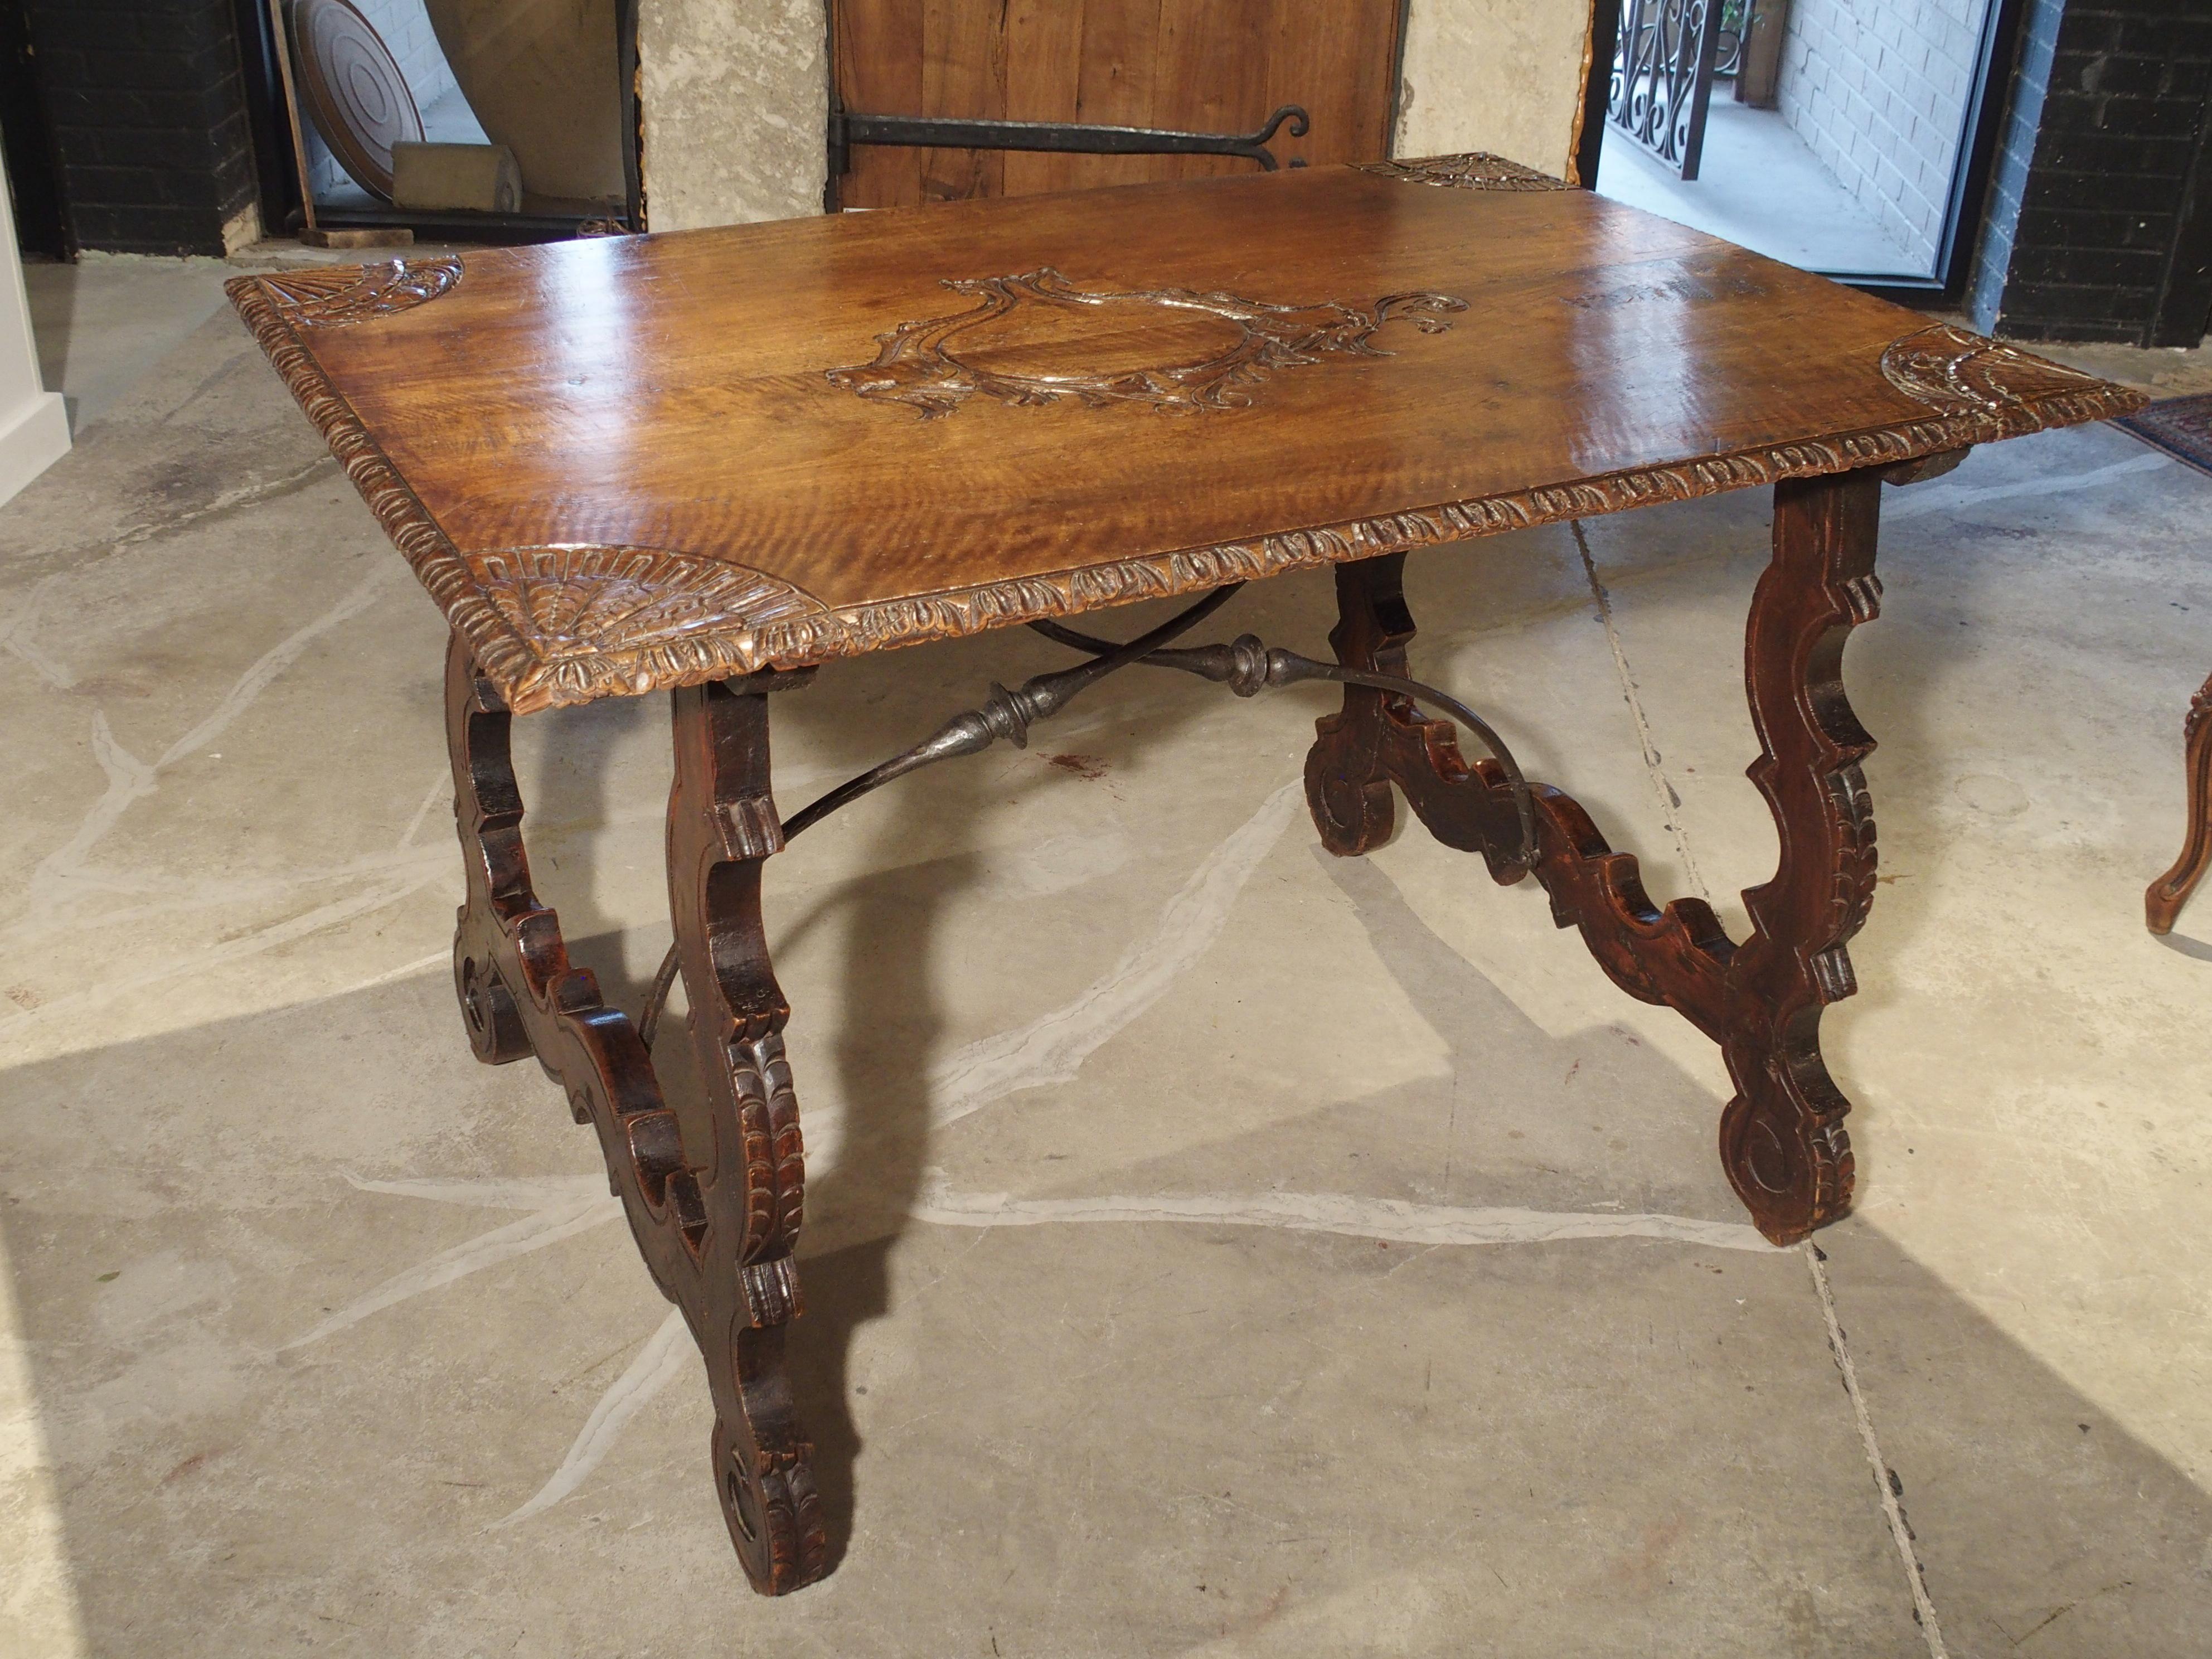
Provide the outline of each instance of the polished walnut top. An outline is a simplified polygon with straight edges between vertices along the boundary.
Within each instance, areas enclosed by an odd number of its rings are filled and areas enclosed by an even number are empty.
[[[1915,457],[2132,410],[2138,395],[1488,157],[1163,184],[236,278],[231,297],[418,574],[517,711],[831,658],[1558,519]]]

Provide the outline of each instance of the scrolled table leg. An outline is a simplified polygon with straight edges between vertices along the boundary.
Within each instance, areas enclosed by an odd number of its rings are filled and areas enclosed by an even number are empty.
[[[468,890],[455,933],[456,986],[473,1049],[489,1064],[534,1054],[566,1094],[574,1117],[596,1128],[613,1189],[655,1284],[680,1307],[705,1358],[717,1419],[710,1449],[718,1498],[741,1562],[757,1590],[780,1595],[822,1576],[828,1555],[805,1438],[794,1417],[781,1357],[784,1328],[800,1304],[791,1256],[803,1209],[803,1155],[781,1030],[789,1012],[769,967],[759,911],[760,860],[782,843],[768,787],[764,697],[719,685],[675,694],[677,769],[668,830],[671,895],[712,1131],[708,1146],[687,1146],[636,1029],[624,1012],[606,1006],[591,971],[570,966],[556,915],[533,894],[521,830],[523,807],[507,746],[511,717],[457,637],[448,651],[447,727]]]
[[[1857,988],[1845,946],[1868,916],[1876,877],[1875,823],[1861,764],[1875,746],[1849,706],[1840,677],[1844,647],[1853,629],[1877,615],[1881,586],[1875,575],[1881,477],[1872,471],[1782,483],[1776,487],[1772,557],[1753,596],[1745,646],[1747,695],[1763,750],[1747,774],[1771,809],[1780,845],[1776,875],[1743,895],[1755,932],[1729,954],[1720,1042],[1737,1093],[1722,1116],[1720,1143],[1725,1171],[1763,1232],[1778,1243],[1794,1243],[1849,1210],[1855,1164],[1842,1121],[1850,1104],[1828,1073],[1818,1041],[1822,1011]]]
[[[1644,890],[1636,859],[1611,848],[1580,804],[1549,786],[1531,784],[1538,853],[1532,867],[1513,859],[1521,837],[1511,793],[1495,761],[1462,759],[1450,721],[1425,718],[1402,699],[1352,689],[1342,713],[1323,719],[1307,765],[1308,794],[1325,846],[1336,854],[1364,853],[1389,835],[1394,784],[1427,829],[1448,846],[1481,853],[1501,884],[1532,872],[1547,892],[1556,924],[1577,928],[1603,971],[1635,998],[1674,1008],[1722,1047],[1736,1092],[1721,1116],[1721,1156],[1729,1179],[1764,1235],[1790,1243],[1849,1209],[1854,1164],[1841,1121],[1849,1105],[1825,1068],[1817,1036],[1821,1010],[1856,988],[1844,945],[1864,921],[1875,880],[1874,822],[1860,764],[1874,746],[1844,701],[1839,671],[1844,639],[1875,614],[1881,589],[1873,574],[1881,474],[1869,470],[1778,485],[1772,558],[1753,595],[1746,636],[1746,683],[1763,753],[1748,771],[1776,818],[1782,854],[1774,878],[1744,894],[1755,932],[1741,944],[1729,939],[1710,904],[1692,896],[1658,906]],[[1340,625],[1330,637],[1346,666],[1401,675],[1414,624],[1403,600],[1399,555],[1339,568]]]
[[[2212,678],[2193,696],[2184,726],[2187,788],[2187,832],[2184,848],[2175,864],[2148,887],[2145,897],[2146,922],[2150,933],[2162,936],[2170,933],[2208,867],[2212,866]]]
[[[804,1214],[804,1149],[782,1034],[790,1011],[770,965],[760,904],[762,866],[784,842],[769,787],[767,695],[741,682],[679,690],[673,696],[676,777],[668,819],[668,867],[672,908],[694,1054],[708,1096],[714,1144],[700,1186],[705,1225],[697,1244],[697,1305],[685,1304],[707,1358],[717,1415],[713,1446],[719,1496],[732,1541],[757,1589],[777,1595],[813,1581],[826,1570],[827,1544],[811,1464],[812,1448],[796,1417],[783,1363],[784,1328],[802,1307],[793,1254]]]
[[[1317,721],[1317,738],[1310,750],[1304,775],[1310,809],[1325,848],[1340,857],[1363,854],[1388,842],[1395,823],[1391,778],[1382,751],[1388,718],[1413,719],[1413,705],[1407,699],[1367,687],[1346,686],[1341,711]],[[1416,630],[1402,594],[1403,552],[1336,567],[1334,573],[1340,617],[1328,638],[1340,663],[1370,672],[1405,676],[1407,646]]]
[[[490,685],[477,676],[470,653],[456,635],[449,644],[446,678],[446,706],[448,745],[454,778],[456,827],[465,854],[465,901],[458,914],[454,947],[455,990],[473,1053],[484,1064],[503,1064],[531,1055],[533,1048],[517,1000],[528,995],[529,969],[520,957],[522,937],[510,929],[537,908],[520,830],[522,806],[512,766],[508,738],[512,717]],[[551,965],[542,960],[536,965],[542,978]]]

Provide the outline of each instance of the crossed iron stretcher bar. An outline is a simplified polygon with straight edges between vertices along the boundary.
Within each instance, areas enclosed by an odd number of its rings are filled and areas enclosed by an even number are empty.
[[[1519,766],[1493,727],[1465,704],[1438,689],[1416,680],[1348,668],[1266,644],[1248,632],[1226,643],[1178,648],[1170,643],[1219,609],[1245,584],[1225,585],[1136,639],[1118,644],[1042,619],[1028,626],[1056,642],[1090,653],[1092,660],[1066,669],[1033,677],[1012,691],[994,682],[982,705],[956,715],[929,738],[830,790],[782,823],[786,842],[843,806],[908,774],[944,760],[981,752],[1002,739],[1025,749],[1029,726],[1052,717],[1104,677],[1133,663],[1176,669],[1228,686],[1239,697],[1251,697],[1264,690],[1321,679],[1363,687],[1434,706],[1475,733],[1500,767],[1520,820],[1520,842],[1499,860],[1524,869],[1532,866],[1540,849],[1531,794]],[[637,1026],[641,1041],[649,1050],[679,968],[679,947],[672,942],[653,978]]]

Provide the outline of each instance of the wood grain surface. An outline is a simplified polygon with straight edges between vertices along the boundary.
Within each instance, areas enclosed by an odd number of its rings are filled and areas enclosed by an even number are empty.
[[[1279,105],[1303,106],[1313,122],[1304,139],[1280,132],[1272,147],[1280,160],[1321,163],[1380,160],[1388,151],[1398,50],[1399,0],[837,0],[832,9],[839,93],[848,109],[869,113],[1141,126],[1215,132],[1256,131]],[[1116,156],[860,147],[839,190],[844,206],[875,208],[1252,172],[1254,161],[1215,156]]]
[[[1592,195],[1468,165],[1375,170],[1340,167],[465,254],[442,263],[233,281],[233,299],[511,708],[518,711],[830,658],[1564,518],[1917,457],[2132,410],[2139,396]],[[1375,315],[1420,295],[1437,330],[1388,321],[1356,349],[1283,347],[1257,380],[1217,404],[1131,396],[966,397],[947,413],[856,388],[902,328],[971,310],[980,284],[1045,272],[1085,295],[1156,295],[1154,304],[1029,304],[961,331],[949,349],[969,378],[1123,386],[1191,374],[1249,344],[1231,312]]]

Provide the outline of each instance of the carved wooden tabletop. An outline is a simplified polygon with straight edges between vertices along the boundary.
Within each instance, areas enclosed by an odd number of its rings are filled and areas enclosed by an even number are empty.
[[[517,712],[843,655],[1568,516],[1923,453],[2125,410],[2128,393],[1689,230],[1486,157],[1308,170],[511,250],[235,279],[231,295],[422,578]]]

